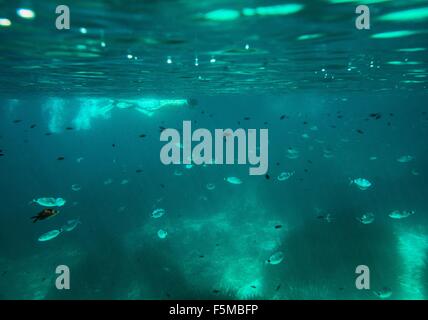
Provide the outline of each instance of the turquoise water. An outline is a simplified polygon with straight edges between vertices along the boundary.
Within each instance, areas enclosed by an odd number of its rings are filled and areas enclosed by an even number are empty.
[[[55,1],[0,1],[0,258],[0,299],[427,299],[428,291],[427,143],[428,124],[427,91],[428,1],[370,1],[371,30],[358,30],[355,26],[355,9],[359,1],[220,1],[109,1],[72,1],[70,30],[55,29]],[[249,165],[164,165],[160,159],[160,132],[169,127],[181,130],[185,120],[192,121],[192,128],[269,129],[268,175],[249,175]],[[33,224],[31,219],[45,208],[32,200],[46,197],[63,198],[53,207],[59,214]],[[67,265],[70,271],[70,290],[58,290],[55,285],[58,265]],[[355,285],[359,264],[370,269],[370,289],[358,290]],[[53,239],[39,241],[41,236],[54,229],[59,231]]]

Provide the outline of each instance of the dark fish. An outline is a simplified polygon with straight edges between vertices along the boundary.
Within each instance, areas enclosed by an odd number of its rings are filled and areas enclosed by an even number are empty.
[[[43,210],[35,216],[34,216],[30,218],[34,221],[32,222],[35,223],[40,220],[40,221],[43,220],[56,216],[59,212],[58,210],[50,209],[52,208],[48,208]]]
[[[281,115],[280,120],[282,120],[286,118],[286,115]]]
[[[16,119],[18,120],[15,120],[12,122],[16,124],[22,122],[22,120]]]
[[[163,132],[166,128],[162,126],[159,126],[160,132]]]
[[[338,119],[342,119],[343,117],[343,115],[338,115],[337,117]]]
[[[199,258],[204,258],[204,255],[200,255]]]
[[[280,166],[280,162],[276,162],[276,165],[279,166]]]
[[[50,132],[45,133],[46,136],[51,136],[53,134]]]
[[[275,291],[277,291],[281,288],[281,284],[280,284],[276,287]]]
[[[307,173],[308,171],[308,169],[304,169],[304,172]]]
[[[164,184],[160,184],[161,188],[165,188],[165,185]]]
[[[390,126],[391,126],[391,122],[388,122],[387,125]]]
[[[309,123],[306,121],[304,121],[303,124],[306,125]]]
[[[116,146],[116,144],[113,143],[112,146],[114,149]]]
[[[377,120],[381,118],[383,116],[379,113],[372,113],[369,115],[371,118],[375,118]]]
[[[212,292],[216,294],[220,292],[219,290],[214,289]]]
[[[250,120],[252,118],[248,117],[244,117],[244,120]]]
[[[194,98],[188,98],[187,101],[189,106],[192,107],[196,107],[198,104],[198,100]]]
[[[3,157],[5,155],[2,153],[0,153],[0,157]]]
[[[264,125],[268,125],[268,122],[266,121],[265,120]]]
[[[146,134],[142,134],[138,136],[141,138],[145,138],[146,136]]]
[[[364,134],[364,133],[361,129],[357,129],[356,132],[358,132],[360,134]]]
[[[270,178],[269,174],[266,174],[265,177],[268,181]]]
[[[65,157],[61,156],[56,159],[59,161],[61,161],[65,159]]]
[[[33,129],[38,125],[34,124],[29,127],[32,129]]]
[[[66,130],[70,131],[75,129],[71,127],[67,127]]]
[[[276,224],[275,229],[279,229],[282,228],[282,225],[277,225]]]
[[[330,127],[334,129],[338,127],[335,125],[330,125]]]
[[[313,161],[311,160],[307,160],[308,163],[313,164]]]
[[[256,287],[257,286],[251,285],[250,287],[255,289]]]
[[[141,169],[137,169],[136,172],[137,173],[141,173],[143,171]]]

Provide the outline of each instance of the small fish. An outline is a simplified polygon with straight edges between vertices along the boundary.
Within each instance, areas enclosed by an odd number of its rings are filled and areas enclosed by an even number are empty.
[[[65,160],[65,157],[61,156],[56,159],[59,161]]]
[[[137,173],[141,173],[143,171],[141,169],[137,169],[136,172]]]
[[[266,174],[265,177],[268,181],[270,178],[269,174]]]
[[[252,118],[248,117],[244,117],[244,120],[250,120]]]
[[[162,126],[159,126],[160,132],[163,132],[166,128]]]
[[[114,149],[116,146],[116,144],[113,143],[112,146]]]
[[[42,242],[51,240],[52,239],[57,237],[61,232],[60,230],[53,230],[51,231],[46,233],[42,235],[38,238],[38,241]]]
[[[326,214],[328,215],[321,215],[317,216],[317,219],[323,220],[329,223],[333,220],[332,219],[331,214]]]
[[[219,290],[214,289],[212,292],[216,294],[220,292]]]
[[[279,229],[282,228],[282,225],[277,225],[276,224],[275,229]]]
[[[256,286],[252,285],[249,287],[256,289]]]
[[[275,291],[277,291],[281,288],[281,284],[280,284],[276,287]]]
[[[57,215],[59,212],[60,211],[56,210],[48,208],[49,209],[45,209],[39,213],[35,216],[34,216],[30,218],[33,219],[33,223],[35,223],[40,220],[40,221],[43,220],[51,218]]]
[[[33,129],[38,125],[34,124],[30,126],[30,129]]]
[[[74,128],[72,127],[67,127],[66,130],[69,131],[74,130]]]
[[[282,120],[286,118],[286,115],[281,115],[280,120]]]
[[[238,179],[240,178],[234,177],[228,177],[224,179],[226,181],[230,183],[230,184],[234,184],[237,185],[242,184],[242,180]]]
[[[60,231],[64,231],[69,232],[73,231],[79,224],[81,224],[80,218],[76,219],[68,220],[66,224],[61,227]]]
[[[364,134],[364,133],[361,129],[357,129],[356,132],[360,134]]]
[[[53,134],[51,132],[47,132],[46,134],[45,132],[45,136],[51,136]]]
[[[142,134],[138,136],[141,138],[145,138],[146,136],[146,134]]]
[[[16,124],[22,122],[22,120],[18,119],[16,120],[15,120],[12,122]]]

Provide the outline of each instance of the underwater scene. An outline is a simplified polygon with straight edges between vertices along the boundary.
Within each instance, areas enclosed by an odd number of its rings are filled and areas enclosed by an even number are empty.
[[[137,0],[74,0],[65,6],[52,0],[0,1],[0,300],[80,299],[149,300],[201,299],[320,300],[425,300],[428,296],[428,0],[173,0],[169,1]]]

